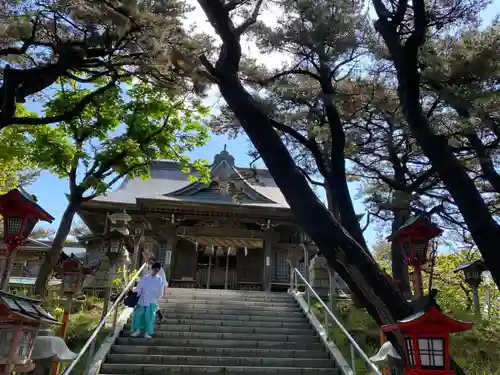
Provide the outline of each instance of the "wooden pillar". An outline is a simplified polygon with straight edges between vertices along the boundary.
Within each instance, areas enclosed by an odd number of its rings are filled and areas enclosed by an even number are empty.
[[[163,266],[167,279],[169,282],[172,278],[175,254],[177,250],[177,238],[175,228],[176,227],[172,225],[167,227],[163,234],[164,242],[160,249],[163,252],[160,256],[163,262],[162,266]]]
[[[271,265],[272,261],[272,244],[270,240],[265,240],[264,243],[264,260],[262,277],[263,277],[262,287],[264,291],[271,291],[271,285],[272,269]]]

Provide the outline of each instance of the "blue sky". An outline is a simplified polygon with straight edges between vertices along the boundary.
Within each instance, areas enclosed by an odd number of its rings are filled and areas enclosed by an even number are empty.
[[[42,172],[40,178],[32,185],[26,189],[37,196],[39,204],[47,210],[52,215],[57,219],[49,226],[57,230],[59,224],[59,220],[66,206],[67,202],[65,195],[68,191],[68,184],[67,180],[63,180],[47,172]],[[196,150],[189,155],[194,159],[199,158],[207,159],[210,163],[214,155],[222,150],[225,144],[230,153],[235,157],[238,166],[245,167],[249,165],[251,158],[246,154],[250,146],[246,137],[240,137],[234,140],[230,140],[223,136],[217,136],[213,135],[211,139],[205,147]],[[489,24],[500,12],[500,0],[495,0],[488,9],[482,12],[483,23]],[[377,234],[375,228],[368,228],[365,234],[368,242],[371,246],[376,242]],[[364,212],[364,207],[361,201],[355,200],[355,208],[358,213]],[[33,103],[29,105],[29,110],[36,111],[40,110],[40,103]],[[351,184],[351,191],[353,198],[356,194],[357,190],[356,184]],[[257,167],[265,167],[260,159],[256,164]],[[202,15],[197,10],[195,19],[199,20],[198,16]]]

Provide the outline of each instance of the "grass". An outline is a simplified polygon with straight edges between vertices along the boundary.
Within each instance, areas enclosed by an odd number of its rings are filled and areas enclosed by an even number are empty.
[[[464,321],[473,321],[474,325],[471,331],[451,335],[451,353],[453,358],[468,375],[500,375],[500,323],[498,317],[494,317],[488,320],[478,320],[469,312],[458,311],[450,313],[451,316]],[[335,313],[337,317],[367,355],[371,356],[377,353],[380,347],[380,330],[378,326],[364,310],[355,308],[350,303],[338,302]],[[330,327],[329,332],[330,336],[344,356],[347,361],[351,366],[350,345],[345,335],[337,328]],[[361,357],[356,354],[356,373],[360,375],[367,375],[371,374]],[[313,311],[323,325],[324,319],[323,310],[318,302],[313,302],[312,307]]]

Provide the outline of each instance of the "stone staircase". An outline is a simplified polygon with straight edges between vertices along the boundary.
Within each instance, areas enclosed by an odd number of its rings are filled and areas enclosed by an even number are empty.
[[[170,288],[168,296],[160,305],[166,321],[157,325],[155,336],[150,339],[129,337],[130,322],[112,347],[101,367],[100,374],[104,375],[162,375],[175,374],[198,375],[206,374],[221,375],[259,375],[263,374],[286,375],[340,375],[340,371],[325,349],[308,320],[292,297],[284,293],[274,293],[239,291],[182,289]]]

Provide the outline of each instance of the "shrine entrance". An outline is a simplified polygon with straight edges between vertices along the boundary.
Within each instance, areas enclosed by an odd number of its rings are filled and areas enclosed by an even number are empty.
[[[237,249],[225,249],[208,246],[198,251],[198,255],[196,279],[196,286],[200,288],[215,289],[237,289]]]

